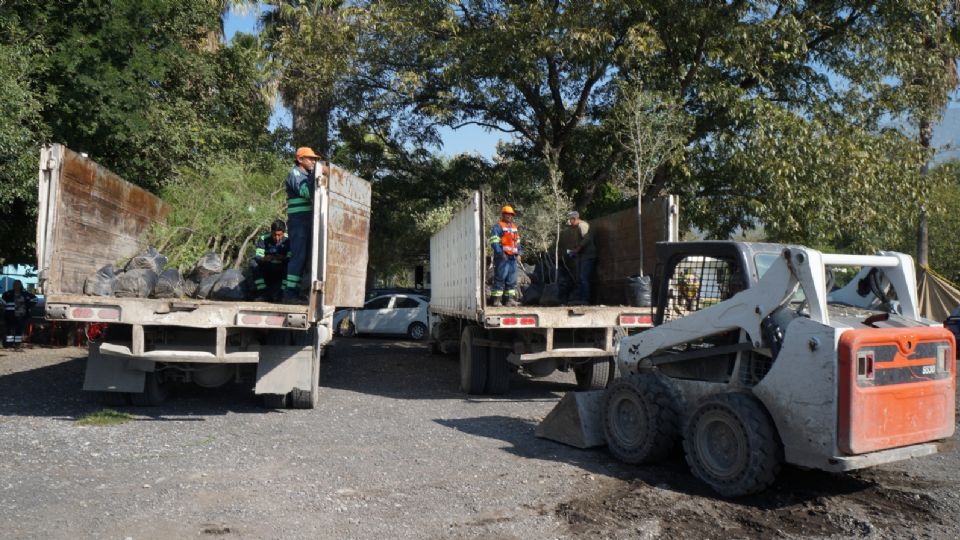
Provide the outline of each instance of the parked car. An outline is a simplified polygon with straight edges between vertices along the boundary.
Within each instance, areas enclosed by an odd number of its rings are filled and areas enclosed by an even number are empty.
[[[413,294],[386,294],[372,298],[365,303],[363,308],[346,308],[335,311],[333,322],[335,334],[347,337],[359,334],[383,334],[406,335],[415,340],[425,339],[428,334],[428,312],[429,300],[424,296]]]

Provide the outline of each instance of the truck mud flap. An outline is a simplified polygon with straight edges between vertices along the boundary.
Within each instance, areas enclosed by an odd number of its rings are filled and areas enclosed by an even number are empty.
[[[83,390],[88,391],[130,392],[137,393],[143,392],[145,380],[146,371],[152,371],[153,362],[142,362],[133,369],[128,358],[105,355],[101,354],[99,344],[90,344],[84,379]]]
[[[295,388],[307,391],[311,390],[313,347],[289,346],[267,346],[260,349],[260,360],[257,367],[257,379],[255,389],[255,394],[287,394]]]

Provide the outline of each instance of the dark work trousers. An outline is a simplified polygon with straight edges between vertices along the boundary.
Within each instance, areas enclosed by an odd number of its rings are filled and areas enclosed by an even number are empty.
[[[307,266],[310,256],[313,222],[313,212],[291,214],[288,216],[287,229],[290,245],[291,256],[287,266],[285,288],[286,295],[298,295],[304,271]]]
[[[287,264],[280,262],[277,263],[264,261],[259,262],[255,259],[251,259],[250,264],[251,274],[254,280],[255,289],[258,295],[265,295],[273,298],[282,291],[285,281],[287,273]]]
[[[591,283],[596,263],[596,258],[581,259],[574,257],[564,257],[564,264],[559,273],[558,284],[561,302],[573,300],[579,300],[587,304],[591,303]],[[575,288],[577,294],[572,295]]]
[[[496,255],[494,259],[495,268],[494,281],[491,294],[493,296],[517,296],[516,286],[517,282],[517,260],[516,256]]]

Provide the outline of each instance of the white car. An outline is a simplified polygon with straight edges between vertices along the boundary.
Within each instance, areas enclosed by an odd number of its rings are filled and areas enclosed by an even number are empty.
[[[429,301],[424,296],[401,294],[388,294],[375,297],[367,301],[362,308],[348,308],[339,310],[334,314],[333,327],[336,334],[347,337],[359,334],[385,334],[406,335],[415,340],[425,339],[428,334],[428,312]]]

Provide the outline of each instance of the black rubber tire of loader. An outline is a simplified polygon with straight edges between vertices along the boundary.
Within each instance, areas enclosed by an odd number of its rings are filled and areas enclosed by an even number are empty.
[[[489,365],[488,347],[473,344],[473,339],[485,337],[486,331],[476,326],[465,326],[462,332],[460,343],[460,389],[469,394],[483,394],[485,390]]]
[[[631,464],[651,463],[664,459],[677,448],[681,433],[682,419],[685,404],[682,396],[666,377],[653,373],[643,373],[617,379],[607,388],[602,412],[605,437],[610,453],[619,460]]]
[[[613,356],[596,358],[573,367],[573,369],[577,383],[577,389],[582,391],[599,390],[607,388],[613,380],[615,375],[616,369],[615,359]]]
[[[769,414],[757,398],[744,392],[727,392],[704,397],[693,410],[686,424],[683,444],[687,462],[694,475],[702,480],[723,497],[736,497],[757,493],[764,490],[774,483],[783,460],[783,449],[775,426]]]

